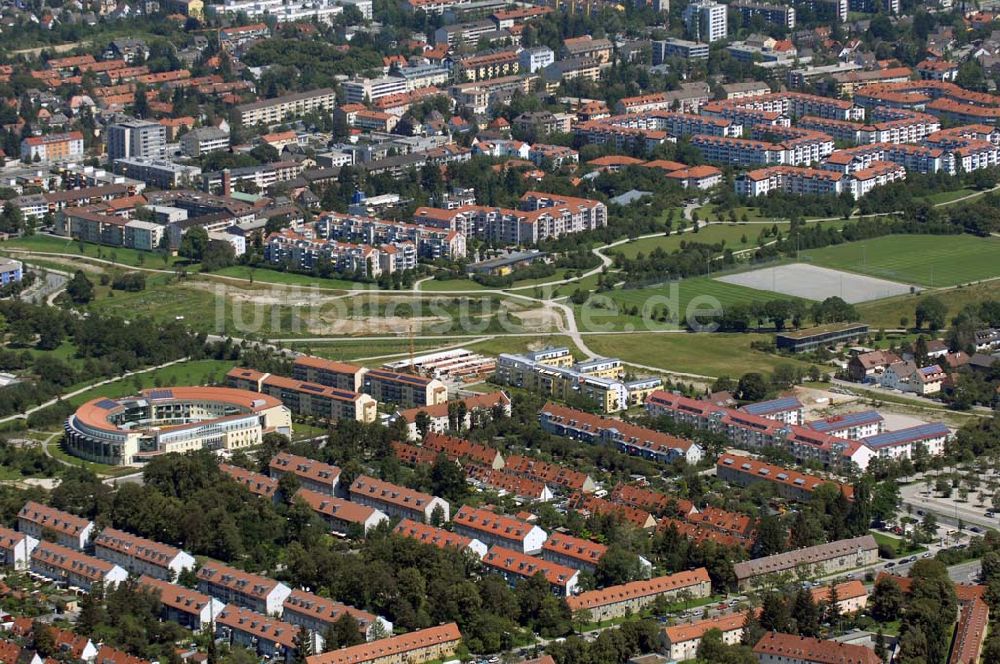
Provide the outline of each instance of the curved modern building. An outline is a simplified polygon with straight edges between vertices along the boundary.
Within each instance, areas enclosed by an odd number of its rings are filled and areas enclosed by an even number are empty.
[[[264,434],[272,432],[291,434],[291,413],[280,400],[269,395],[224,387],[176,387],[145,390],[138,395],[118,399],[98,398],[85,403],[66,421],[65,428],[67,449],[76,456],[95,462],[113,465],[126,465],[145,462],[156,455],[204,449],[217,450],[232,450],[260,445]]]

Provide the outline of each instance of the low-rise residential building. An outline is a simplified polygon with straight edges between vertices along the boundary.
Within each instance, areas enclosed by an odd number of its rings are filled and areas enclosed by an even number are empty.
[[[342,536],[351,535],[356,529],[362,536],[380,524],[389,520],[388,516],[383,512],[375,508],[321,493],[301,488],[296,494],[296,498],[300,498],[305,501],[312,510],[324,520],[334,533]]]
[[[453,655],[461,642],[462,636],[455,622],[442,625],[368,643],[335,650],[311,656],[306,659],[306,664],[419,664],[433,660],[446,660]]]
[[[571,612],[588,611],[592,621],[599,622],[622,617],[628,614],[636,614],[661,596],[671,599],[679,598],[683,592],[692,600],[711,596],[711,582],[705,567],[642,581],[637,581],[598,590],[584,592],[567,599]]]
[[[118,565],[86,555],[78,550],[47,541],[40,541],[30,555],[30,572],[43,576],[56,582],[88,592],[97,583],[103,584],[106,588],[110,588],[128,579],[128,572]]]
[[[481,561],[486,570],[498,573],[513,586],[521,581],[532,578],[538,573],[542,573],[554,594],[567,598],[576,591],[579,581],[579,570],[559,564],[497,545],[493,545]]]
[[[900,357],[894,353],[887,351],[877,350],[869,352],[856,354],[848,362],[848,372],[852,379],[859,382],[866,382],[877,379],[892,364],[900,361]]]
[[[23,264],[19,261],[5,257],[0,259],[0,286],[6,286],[21,281],[23,277]]]
[[[156,578],[144,575],[139,577],[138,583],[143,588],[156,594],[160,603],[162,618],[176,623],[195,632],[199,632],[212,623],[226,605],[214,597],[180,585]]]
[[[511,455],[505,461],[504,471],[539,481],[563,490],[588,494],[597,491],[597,485],[589,475],[581,471],[561,465],[547,462],[531,457],[520,455]]]
[[[882,660],[872,649],[862,646],[834,641],[775,632],[770,632],[765,634],[752,650],[760,664],[836,664],[847,662],[854,664],[881,664]]]
[[[738,644],[742,638],[746,615],[742,613],[733,613],[688,623],[684,623],[662,628],[659,635],[658,640],[660,647],[672,662],[686,661],[695,658],[702,638],[707,631],[714,629],[719,630],[722,634],[722,642],[728,645]]]
[[[270,460],[269,471],[272,478],[279,479],[286,474],[293,474],[302,488],[329,495],[336,495],[341,471],[338,467],[315,460],[281,451]]]
[[[263,393],[278,399],[295,414],[333,421],[344,419],[350,419],[363,422],[374,422],[377,416],[377,403],[371,396],[354,392],[261,372],[251,369],[236,367],[226,374],[226,385],[234,388]]]
[[[352,502],[375,508],[390,516],[429,523],[436,519],[444,523],[450,519],[450,506],[444,499],[364,475],[358,475],[349,490]]]
[[[215,635],[234,646],[241,646],[249,649],[260,657],[273,661],[291,662],[295,659],[298,648],[296,638],[299,631],[296,626],[240,606],[227,606],[215,619]],[[314,649],[322,649],[322,638],[313,633],[310,646]]]
[[[716,473],[719,478],[731,483],[743,486],[749,486],[765,482],[774,488],[777,494],[785,498],[802,502],[809,501],[816,488],[825,484],[833,484],[849,500],[853,498],[853,486],[800,472],[747,457],[730,454],[724,454],[717,460]]]
[[[456,401],[445,402],[423,407],[416,407],[398,411],[395,417],[406,421],[408,440],[420,440],[421,434],[417,427],[418,418],[427,417],[427,439],[432,433],[438,441],[448,430],[466,430],[472,427],[474,423],[486,421],[497,415],[509,418],[511,405],[509,396],[501,391],[484,394],[479,394]],[[454,403],[462,403],[464,407],[461,416],[455,409]]]
[[[465,505],[453,516],[454,532],[468,537],[477,539],[490,547],[499,546],[529,555],[539,554],[548,536],[546,531],[534,525],[506,515],[497,514],[491,511]]]
[[[600,560],[607,551],[608,546],[560,532],[555,532],[550,535],[543,545],[542,556],[545,560],[591,573],[595,571]]]
[[[555,494],[544,482],[529,478],[501,469],[494,469],[486,466],[469,463],[465,467],[468,482],[481,489],[495,490],[499,496],[512,495],[516,501],[537,502],[546,502],[555,498]]]
[[[854,579],[843,583],[819,586],[811,589],[813,601],[818,604],[831,602],[835,600],[840,613],[844,615],[857,613],[867,607],[868,590],[860,580]]]
[[[395,534],[440,548],[454,548],[468,552],[480,559],[486,555],[488,547],[478,539],[457,534],[447,530],[428,524],[407,519],[402,519],[393,530]]]
[[[837,541],[764,557],[734,564],[734,570],[740,590],[746,590],[760,583],[768,576],[795,572],[800,569],[808,570],[809,576],[820,576],[833,574],[873,564],[878,560],[878,546],[871,535]]]
[[[203,564],[197,573],[197,590],[214,597],[227,604],[246,608],[265,615],[277,615],[281,613],[283,603],[292,590],[284,584],[266,577],[250,573],[210,560]]]
[[[21,141],[21,160],[27,164],[34,161],[45,162],[50,162],[80,159],[84,156],[84,138],[82,133],[78,131],[73,132],[26,137]]]
[[[342,603],[302,590],[295,589],[284,602],[281,618],[286,622],[296,626],[303,627],[315,634],[322,635],[344,616],[349,615],[356,621],[366,641],[371,641],[378,635],[392,634],[393,624],[383,618]]]
[[[2,564],[6,567],[23,572],[29,568],[31,554],[40,541],[22,532],[18,532],[8,528],[0,527],[0,551],[3,557]]]
[[[183,154],[190,157],[199,157],[212,152],[229,149],[230,137],[229,133],[215,127],[201,127],[188,132],[180,137],[180,143]]]
[[[472,462],[496,470],[502,469],[506,463],[498,450],[487,445],[474,443],[464,439],[437,433],[429,432],[422,442],[422,446],[437,453],[444,453],[449,460],[463,462]]]
[[[266,475],[249,470],[242,467],[220,462],[219,467],[220,471],[241,485],[257,497],[264,498],[276,503],[280,498],[278,481]]]
[[[82,552],[89,544],[94,526],[93,522],[70,513],[50,507],[34,501],[27,501],[18,514],[18,530],[23,533],[39,541],[54,539],[56,543]]]
[[[131,574],[144,575],[168,581],[174,581],[185,570],[194,569],[196,559],[188,553],[177,548],[144,538],[107,526],[94,539],[94,552],[98,558],[117,564]]]
[[[354,392],[361,392],[362,384],[362,378],[367,369],[361,366],[329,360],[312,356],[304,355],[296,358],[293,363],[292,376],[296,379]]]
[[[241,124],[248,126],[260,124],[274,124],[292,116],[300,116],[313,111],[332,111],[336,104],[336,95],[333,89],[326,88],[294,93],[270,99],[264,99],[237,106],[236,111],[240,118]]]

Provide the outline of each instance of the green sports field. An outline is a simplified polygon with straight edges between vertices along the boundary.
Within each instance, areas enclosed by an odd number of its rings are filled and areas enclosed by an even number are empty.
[[[969,235],[940,236],[924,235],[893,235],[801,252],[799,260],[820,266],[865,274],[895,281],[929,287],[951,286],[1000,276],[1000,238],[982,238]]]
[[[688,232],[666,236],[642,238],[610,249],[607,253],[619,253],[630,258],[635,257],[639,252],[648,254],[658,247],[670,253],[680,248],[681,242],[710,244],[725,241],[725,247],[734,251],[758,247],[758,236],[762,231],[771,229],[771,225],[759,224],[728,224],[712,224],[705,228],[700,229],[698,233]],[[782,232],[787,232],[788,222],[779,222],[775,224]],[[745,235],[747,240],[745,244],[741,241]]]

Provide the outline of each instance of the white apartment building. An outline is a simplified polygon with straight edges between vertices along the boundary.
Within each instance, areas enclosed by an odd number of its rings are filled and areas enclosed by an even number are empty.
[[[278,123],[290,116],[301,115],[314,111],[332,111],[337,102],[335,91],[329,87],[310,91],[290,94],[271,99],[264,99],[237,106],[236,109],[240,116],[242,124],[248,126],[265,123],[269,124]]]
[[[521,72],[534,73],[541,69],[555,63],[555,55],[552,49],[544,46],[522,49],[518,55]]]
[[[88,593],[96,583],[102,583],[106,587],[114,586],[128,579],[128,572],[118,565],[86,555],[79,551],[47,541],[41,541],[34,549],[30,557],[30,571],[70,587],[79,588]]]
[[[686,6],[683,17],[688,34],[696,40],[708,43],[723,40],[727,37],[728,28],[727,23],[727,6],[710,0],[697,0]]]
[[[283,603],[292,590],[284,584],[269,578],[240,570],[215,561],[208,561],[197,571],[198,590],[214,597],[228,604],[235,604],[268,615],[276,615],[281,612]]]
[[[3,566],[22,571],[28,569],[30,562],[30,556],[40,541],[24,533],[18,532],[8,528],[0,527],[0,552],[3,556]]]
[[[403,94],[409,91],[407,79],[397,76],[386,76],[378,78],[362,78],[346,81],[341,85],[347,103],[356,103],[363,104],[367,102],[372,102],[380,98],[392,95]]]

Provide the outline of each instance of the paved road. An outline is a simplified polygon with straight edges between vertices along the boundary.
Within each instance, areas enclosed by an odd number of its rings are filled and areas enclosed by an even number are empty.
[[[939,523],[957,526],[960,519],[965,526],[972,526],[996,528],[1000,527],[1000,519],[985,517],[986,508],[977,508],[971,503],[959,503],[952,500],[939,498],[932,490],[930,495],[924,495],[924,484],[919,481],[900,487],[901,502],[904,509],[909,505],[913,506],[914,518],[920,518],[918,512],[932,512],[937,518]]]

